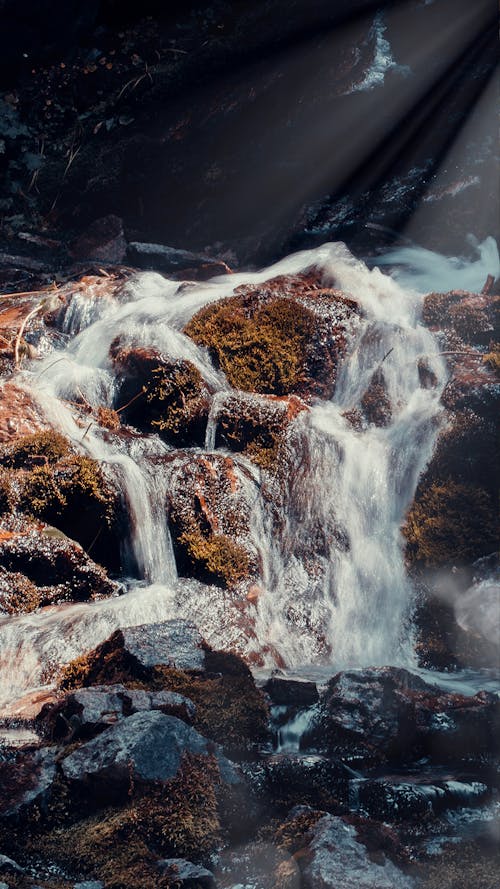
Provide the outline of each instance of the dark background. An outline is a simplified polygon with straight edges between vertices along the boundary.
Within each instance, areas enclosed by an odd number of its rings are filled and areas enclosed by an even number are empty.
[[[224,256],[235,266],[263,262],[297,248],[342,238],[358,253],[371,253],[402,236],[448,254],[466,251],[468,232],[481,239],[498,231],[497,133],[494,78],[498,63],[498,14],[496,0],[411,0],[382,4],[365,0],[211,3],[99,0],[1,0],[0,170],[2,174],[0,246],[12,253],[27,249],[23,232],[67,244],[96,219],[112,213],[122,218],[128,240],[152,241]],[[361,88],[377,59],[381,15],[394,64],[372,89]]]

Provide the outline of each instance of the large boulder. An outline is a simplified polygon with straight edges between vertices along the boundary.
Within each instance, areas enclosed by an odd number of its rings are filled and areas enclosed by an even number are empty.
[[[391,859],[398,856],[396,846],[380,827],[363,823],[362,819],[356,819],[356,824],[350,823],[347,819],[305,806],[296,806],[276,832],[275,839],[281,849],[287,850],[300,865],[302,879],[300,885],[307,889],[391,889],[397,886],[403,889],[411,889],[413,882]]]
[[[62,686],[68,688],[128,680],[147,680],[151,678],[155,667],[163,667],[186,671],[202,672],[205,668],[205,644],[195,625],[180,619],[174,619],[160,623],[121,628],[117,630],[106,640],[93,651],[72,662],[63,672]]]
[[[185,754],[209,756],[215,750],[195,729],[175,717],[169,716],[157,711],[136,713],[108,728],[95,738],[84,744],[61,761],[61,770],[66,780],[85,789],[96,802],[107,802],[126,799],[131,782],[167,782],[175,778],[178,773]],[[226,783],[233,784],[239,781],[235,767],[216,749],[215,754],[222,780]]]
[[[495,753],[500,725],[500,701],[495,695],[484,691],[470,697],[445,691],[424,681],[417,676],[401,668],[383,667],[338,673],[330,682],[319,706],[318,712],[302,742],[325,751],[334,752],[347,759],[365,761],[414,761],[425,755],[437,763]]]
[[[345,352],[347,331],[358,310],[356,303],[337,290],[323,288],[320,277],[312,274],[276,277],[258,287],[242,286],[230,297],[202,308],[187,324],[185,331],[197,344],[207,348],[216,364],[223,370],[232,386],[245,391],[278,396],[289,395],[331,397],[335,388],[337,364]]]

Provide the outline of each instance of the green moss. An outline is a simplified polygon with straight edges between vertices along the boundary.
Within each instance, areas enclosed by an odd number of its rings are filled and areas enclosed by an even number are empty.
[[[119,631],[91,652],[75,660],[62,669],[59,686],[66,690],[93,685],[119,683],[133,687],[175,691],[191,699],[196,704],[196,713],[193,724],[203,735],[224,745],[236,748],[244,748],[267,737],[269,713],[264,695],[255,685],[251,672],[239,656],[226,652],[215,652],[208,649],[205,654],[207,674],[194,674],[168,667],[158,666],[148,670],[139,670],[136,662],[129,658],[119,645]]]
[[[482,487],[458,483],[449,479],[435,482],[425,489],[413,504],[403,531],[407,541],[407,553],[410,561],[420,563],[428,567],[465,564],[491,552],[498,547],[498,519],[493,500]]]
[[[56,526],[69,536],[81,543],[84,548],[90,548],[97,535],[110,530],[114,519],[115,498],[97,462],[88,457],[75,454],[70,454],[54,464],[35,467],[31,472],[25,473],[21,481],[20,507],[28,514]]]
[[[195,422],[207,417],[208,411],[207,391],[202,377],[196,367],[188,362],[180,361],[165,367],[160,366],[153,370],[153,380],[149,386],[146,398],[148,403],[154,407],[157,418],[152,420],[152,425],[176,439],[186,438],[186,433]]]
[[[483,358],[483,363],[485,364],[493,370],[500,376],[500,343],[490,343],[490,350]]]
[[[420,884],[421,889],[484,889],[491,889],[498,886],[498,875],[500,871],[500,853],[498,843],[494,842],[481,842],[463,841],[458,844],[450,844],[437,856],[433,856],[431,860],[419,868]]]
[[[228,588],[234,587],[239,582],[248,576],[250,567],[248,554],[244,547],[234,541],[227,535],[218,533],[205,536],[197,528],[190,531],[185,531],[179,535],[176,543],[185,550],[185,556],[192,565],[196,574],[204,575],[208,582],[214,582]]]
[[[300,389],[304,383],[307,375],[308,348],[314,336],[316,321],[314,313],[294,300],[283,298],[248,308],[241,296],[235,296],[204,308],[194,316],[185,328],[185,332],[199,345],[205,346],[226,375],[232,386],[239,389],[267,394],[284,395]]]
[[[81,818],[71,825],[75,815],[75,802],[67,798],[64,806],[49,812],[24,840],[24,853],[57,864],[64,870],[103,881],[108,889],[165,889],[176,886],[170,878],[159,873],[156,864],[159,857],[177,857],[206,862],[219,844],[221,827],[218,811],[217,792],[220,779],[215,757],[185,754],[177,776],[166,784],[156,784],[146,789],[130,785],[128,805],[121,808],[111,808],[91,817]],[[47,820],[53,824],[52,829],[47,830]]]
[[[0,452],[0,463],[14,469],[25,468],[31,465],[35,461],[53,465],[70,453],[70,444],[64,436],[54,430],[49,430],[21,437],[11,444],[4,445]]]

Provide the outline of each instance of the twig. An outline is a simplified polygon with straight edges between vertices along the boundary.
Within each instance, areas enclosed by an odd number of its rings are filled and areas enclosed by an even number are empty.
[[[394,351],[394,347],[391,347],[391,348],[383,357],[380,363],[380,365],[384,362],[389,355]]]
[[[93,421],[91,421],[87,427],[82,437],[81,441],[82,443],[86,436],[93,424]]]
[[[20,360],[19,350],[22,337],[27,324],[30,320],[38,314],[42,307],[41,303],[30,312],[26,316],[23,320],[16,337],[14,349],[14,358],[15,366],[18,367]]]
[[[124,405],[115,411],[118,415],[120,413],[128,407],[136,400],[142,395],[146,393],[146,387],[143,387],[140,392],[139,392],[131,399]]]

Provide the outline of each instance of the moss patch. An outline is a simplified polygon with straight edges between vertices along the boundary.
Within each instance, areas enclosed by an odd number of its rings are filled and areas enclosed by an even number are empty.
[[[349,315],[356,311],[355,304],[337,292],[320,290],[310,292],[308,283],[297,275],[296,279],[275,279],[262,285],[261,289],[242,288],[233,296],[203,308],[189,321],[184,332],[199,345],[207,348],[216,364],[222,369],[233,387],[244,391],[281,396],[293,393],[329,397],[334,391],[337,362],[345,347],[345,328]]]
[[[444,565],[463,565],[489,553],[496,548],[498,541],[498,518],[493,500],[485,490],[477,486],[458,483],[452,480],[432,483],[413,504],[403,530],[407,543],[407,553],[410,561],[420,563],[427,567],[436,567]]]
[[[191,699],[197,705],[193,725],[203,735],[233,749],[246,747],[267,738],[269,713],[264,695],[256,686],[250,670],[237,654],[207,650],[205,655],[206,673],[194,674],[168,667],[158,666],[148,670],[139,669],[136,661],[128,656],[116,643],[117,637],[116,633],[93,651],[74,660],[61,671],[60,688],[69,689],[94,685],[120,683],[130,687],[175,691]]]
[[[48,859],[68,872],[102,880],[108,889],[162,889],[173,885],[169,877],[162,877],[155,864],[160,857],[177,857],[206,862],[219,844],[221,829],[217,797],[220,778],[215,758],[185,754],[178,775],[165,785],[157,784],[147,788],[130,786],[128,805],[120,809],[110,808],[96,815],[73,823],[63,807],[48,811],[38,826],[33,823],[30,833],[19,839],[23,846],[21,854]]]
[[[68,455],[71,450],[70,443],[63,435],[53,430],[49,430],[21,437],[14,442],[3,446],[0,451],[0,464],[13,469],[26,468],[40,463],[52,465]]]

